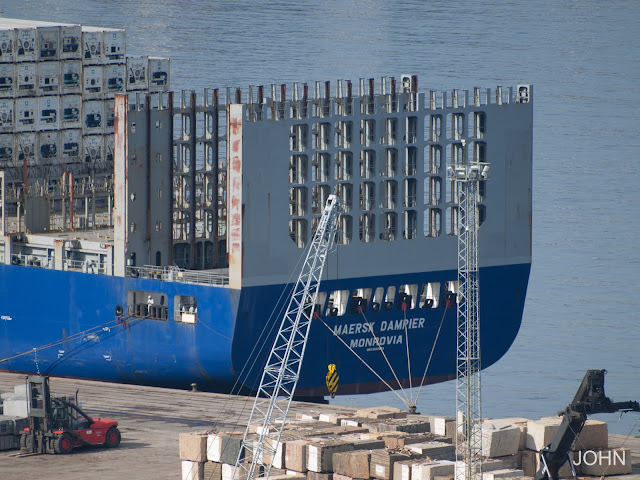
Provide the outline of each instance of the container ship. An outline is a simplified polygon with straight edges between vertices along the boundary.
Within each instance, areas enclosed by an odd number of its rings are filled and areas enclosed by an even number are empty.
[[[446,166],[474,161],[490,163],[492,175],[478,186],[480,304],[482,369],[498,361],[512,345],[521,324],[531,263],[532,85],[419,93],[417,76],[347,81],[249,87],[205,90],[201,97],[192,92],[150,91],[151,70],[143,90],[113,93],[113,153],[98,160],[81,156],[65,162],[58,156],[45,158],[42,148],[26,160],[18,154],[2,162],[0,176],[0,369],[140,384],[219,391],[256,387],[303,258],[329,194],[340,196],[341,210],[334,247],[328,254],[297,390],[299,396],[316,397],[328,395],[325,379],[330,364],[339,374],[338,394],[370,393],[455,379],[459,192],[447,177]]]

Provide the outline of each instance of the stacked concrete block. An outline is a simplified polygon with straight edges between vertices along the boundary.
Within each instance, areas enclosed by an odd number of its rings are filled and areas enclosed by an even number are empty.
[[[394,464],[397,462],[409,460],[416,458],[419,455],[411,452],[401,451],[396,452],[387,450],[373,450],[371,453],[371,462],[370,469],[372,477],[382,480],[393,480]]]
[[[182,463],[182,480],[204,480],[204,462],[198,462],[183,460]]]
[[[333,480],[333,477],[334,473],[330,472],[325,473],[309,471],[306,475],[306,480]]]
[[[179,453],[181,459],[196,462],[203,462],[207,460],[207,439],[208,435],[205,433],[184,433],[179,435]]]
[[[204,463],[204,478],[207,480],[221,480],[222,476],[222,463],[211,462],[209,461]]]
[[[521,470],[509,469],[505,469],[501,470],[497,470],[483,473],[483,480],[504,480],[519,479],[523,477],[525,473]]]
[[[512,424],[516,426],[520,429],[521,433],[520,442],[518,450],[523,450],[526,448],[527,434],[527,427],[528,419],[520,417],[513,417],[511,418],[501,419],[504,421]]]
[[[430,417],[431,431],[433,433],[436,435],[451,438],[455,438],[456,422],[454,418],[438,416]]]
[[[447,460],[434,460],[426,459],[412,465],[411,474],[411,480],[433,480],[437,477],[448,476],[455,474],[455,462]]]
[[[587,419],[583,428],[577,437],[574,446],[574,450],[602,450],[608,448],[608,427],[606,422],[604,422],[592,419]]]
[[[428,457],[432,459],[438,459],[455,460],[455,446],[448,443],[436,441],[426,442],[408,445],[407,449],[421,457]]]
[[[323,413],[318,416],[319,421],[329,423],[336,425],[341,425],[342,420],[349,419],[356,416],[352,414]]]
[[[353,450],[353,444],[339,439],[320,439],[310,443],[307,448],[307,468],[309,471],[322,473],[333,472],[333,454]]]
[[[499,457],[517,454],[520,445],[522,433],[519,427],[505,421],[497,420],[485,421],[482,426],[482,451],[484,456],[493,457]]]
[[[587,450],[574,453],[573,461],[577,474],[581,475],[600,476],[606,476],[626,474],[632,473],[632,465],[631,452],[629,448],[619,448],[609,449],[605,448],[600,450]]]
[[[423,433],[409,434],[402,432],[385,432],[383,438],[386,447],[392,449],[403,448],[413,444],[416,444],[434,440],[435,436],[430,433]]]
[[[420,459],[415,459],[399,461],[394,463],[394,467],[393,478],[396,480],[411,480],[412,476],[412,471],[413,465],[424,461],[424,458],[418,458]]]
[[[538,451],[551,443],[562,421],[561,417],[544,417],[539,420],[529,420],[527,423],[527,431],[526,448],[530,450]]]
[[[356,410],[356,417],[363,417],[369,419],[379,420],[394,419],[407,419],[407,412],[398,408],[392,407],[388,407],[385,406],[381,407],[374,407]]]
[[[307,448],[311,441],[302,439],[300,440],[295,440],[286,442],[285,449],[285,467],[286,469],[302,473],[307,472]]]
[[[388,420],[382,423],[379,423],[377,427],[379,432],[386,432],[391,431],[409,433],[421,433],[430,432],[430,422],[427,420],[406,420],[395,419],[391,420]]]
[[[356,450],[349,452],[335,453],[333,456],[333,472],[337,474],[352,478],[363,479],[370,479],[370,471],[371,453],[367,450]]]
[[[209,434],[206,443],[206,457],[209,461],[221,463],[235,464],[239,456],[242,445],[243,436],[240,434],[231,434],[218,433],[214,434]]]

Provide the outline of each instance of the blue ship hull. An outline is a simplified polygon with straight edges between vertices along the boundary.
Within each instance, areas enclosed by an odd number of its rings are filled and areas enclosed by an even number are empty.
[[[258,385],[262,369],[281,318],[276,313],[287,298],[276,304],[286,286],[279,285],[234,289],[219,287],[0,265],[0,369],[149,385],[185,388],[196,382],[201,390],[229,391],[238,381],[249,389]],[[370,324],[403,387],[420,384],[441,322],[442,327],[425,380],[427,384],[454,378],[456,366],[456,310],[442,308],[400,310],[396,304],[392,310],[321,318],[332,330],[319,320],[313,321],[297,392],[306,396],[327,396],[325,380],[328,364],[336,364],[340,378],[338,394],[370,393],[400,386],[365,325]],[[481,268],[480,273],[480,304],[482,369],[492,365],[505,354],[515,339],[521,323],[530,268],[530,263],[507,266]],[[114,314],[116,305],[126,305],[129,290],[137,290],[164,293],[168,299],[168,320],[134,319],[119,325]],[[371,288],[449,281],[456,278],[456,270],[390,276],[347,279],[322,283],[321,290]],[[188,295],[198,298],[198,321],[194,324],[176,322],[173,317],[174,299],[176,295]],[[338,339],[333,330],[385,381],[379,378]],[[269,337],[259,337],[267,322],[277,324]],[[254,364],[252,353],[257,343],[260,352]],[[410,358],[411,373],[407,361],[407,341]]]

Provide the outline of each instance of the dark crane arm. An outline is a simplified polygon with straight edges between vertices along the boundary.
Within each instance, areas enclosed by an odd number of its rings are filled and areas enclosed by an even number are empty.
[[[640,412],[640,405],[637,401],[613,402],[604,393],[604,376],[607,370],[588,370],[585,375],[572,402],[562,411],[557,413],[564,418],[551,444],[543,448],[540,452],[541,465],[533,480],[558,480],[558,472],[567,460],[576,438],[584,426],[588,415],[599,413],[625,412],[630,411]]]

